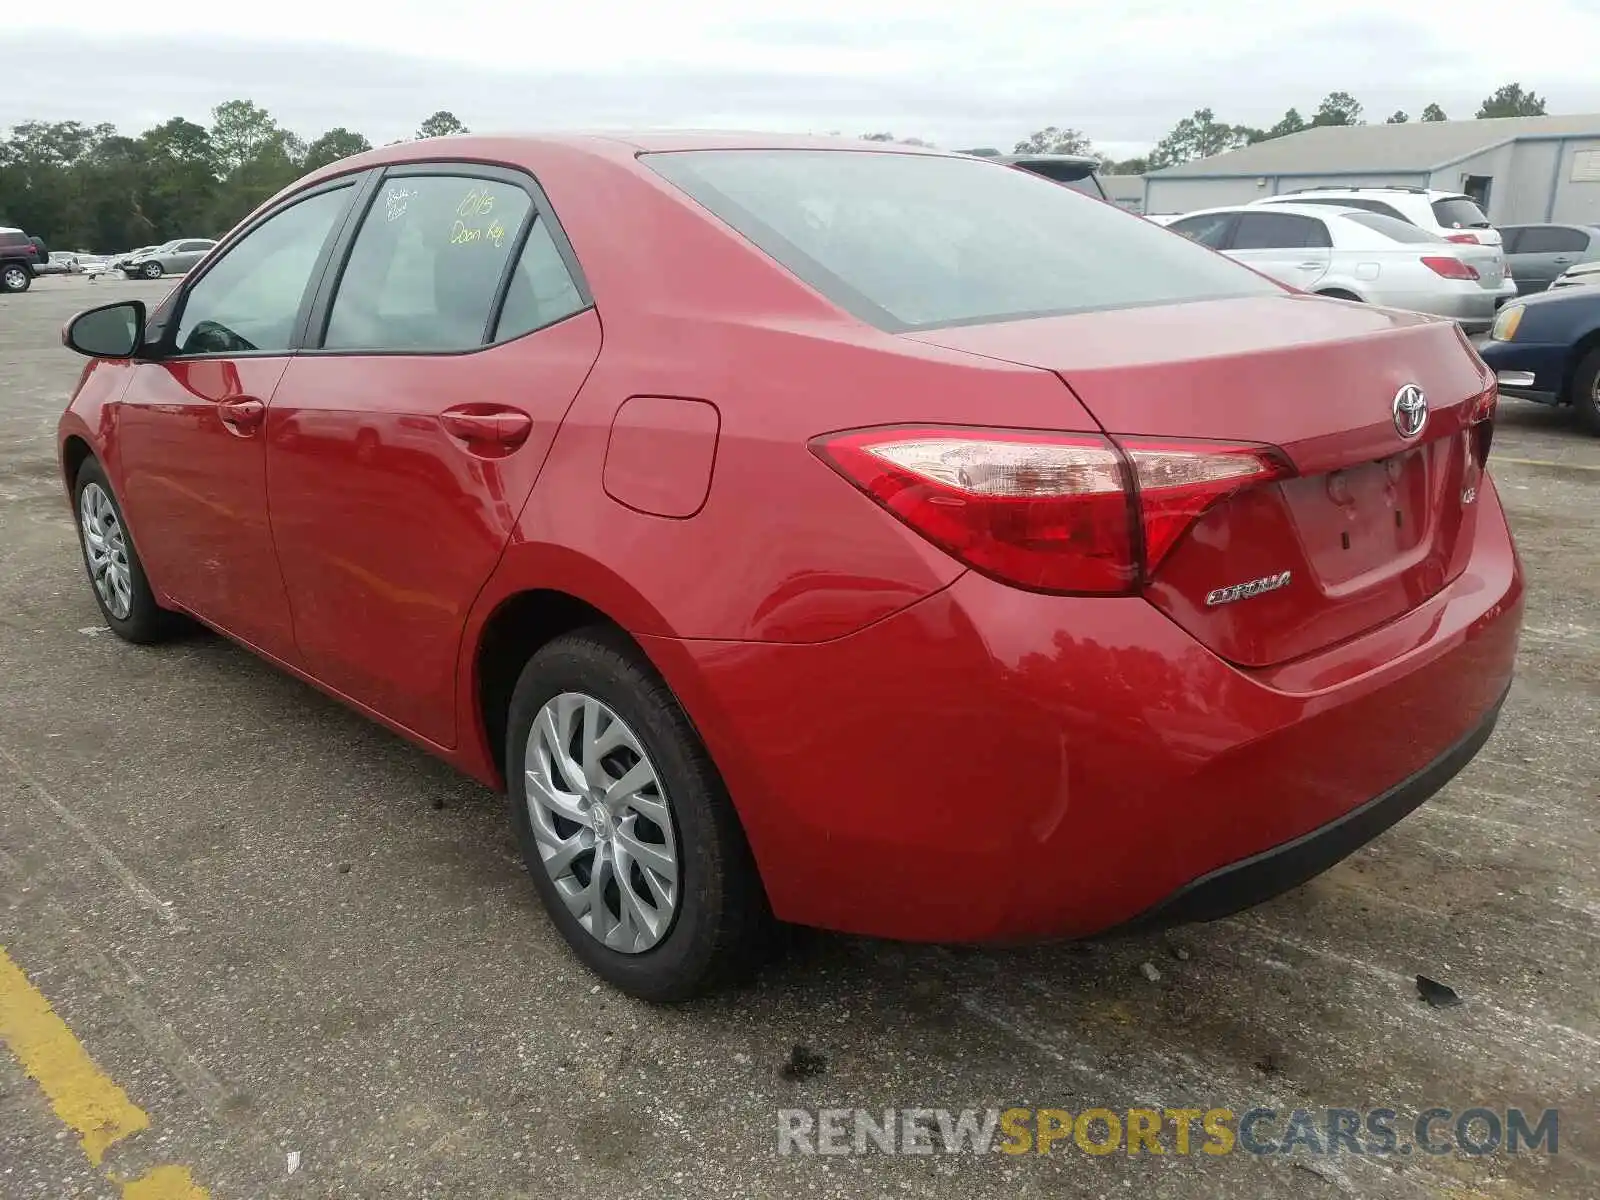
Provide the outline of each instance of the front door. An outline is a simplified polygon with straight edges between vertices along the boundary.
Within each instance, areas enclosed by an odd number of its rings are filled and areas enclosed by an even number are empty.
[[[391,170],[374,196],[327,309],[322,349],[309,349],[289,363],[268,415],[268,486],[273,530],[305,665],[321,682],[441,746],[455,745],[455,683],[461,632],[468,610],[500,557],[562,419],[599,353],[601,327],[580,286],[571,253],[536,184],[522,175],[466,166],[431,168],[425,164]]]
[[[238,639],[288,662],[296,659],[290,613],[267,518],[265,420],[270,400],[287,366],[316,266],[339,225],[355,188],[348,184],[304,198],[260,221],[165,308],[154,361],[139,362],[113,415],[122,500],[152,584],[166,597]]]

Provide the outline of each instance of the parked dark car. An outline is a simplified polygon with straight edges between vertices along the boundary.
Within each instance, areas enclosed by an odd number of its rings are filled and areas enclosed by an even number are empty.
[[[29,289],[41,263],[48,261],[48,252],[41,241],[16,228],[0,228],[0,293],[20,293]]]
[[[1497,376],[1500,393],[1551,405],[1572,405],[1587,430],[1600,437],[1600,287],[1579,286],[1559,289],[1512,303],[1502,309],[1488,336],[1477,343],[1481,355]]]
[[[1564,224],[1532,224],[1502,227],[1506,253],[1519,293],[1524,295],[1543,292],[1570,267],[1576,264],[1600,259],[1600,226]]]

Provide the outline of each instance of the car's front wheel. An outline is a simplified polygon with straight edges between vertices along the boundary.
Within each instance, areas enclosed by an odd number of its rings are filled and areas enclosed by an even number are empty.
[[[157,262],[148,262],[140,267],[140,274],[146,279],[158,279],[163,273],[163,268],[161,263]]]
[[[1581,422],[1589,433],[1600,436],[1600,346],[1589,351],[1577,365],[1570,384],[1572,404]]]
[[[158,606],[110,484],[98,460],[88,459],[79,470],[75,480],[73,498],[84,561],[97,605],[111,630],[125,640],[140,644],[158,642],[171,634],[180,623],[177,615]]]
[[[552,920],[577,955],[602,978],[632,996],[658,1002],[682,999],[739,977],[757,962],[771,922],[769,910],[747,842],[715,767],[672,692],[625,637],[602,626],[559,637],[541,648],[526,665],[513,692],[508,721],[506,763],[512,818],[528,870]]]
[[[11,293],[19,293],[27,291],[31,285],[31,275],[24,267],[14,264],[6,264],[0,271],[0,292]]]

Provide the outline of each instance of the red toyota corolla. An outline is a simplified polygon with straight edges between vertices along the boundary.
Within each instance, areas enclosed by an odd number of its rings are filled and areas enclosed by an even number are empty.
[[[1491,732],[1511,677],[1523,601],[1520,566],[1486,463],[1495,412],[1494,380],[1452,323],[1295,293],[1157,226],[1031,174],[977,159],[849,141],[673,136],[455,139],[392,146],[320,170],[252,214],[153,312],[127,301],[80,314],[63,336],[92,361],[60,426],[60,455],[97,601],[115,633],[149,643],[192,616],[511,795],[510,809],[538,894],[577,955],[618,988],[655,1000],[689,995],[755,961],[771,918],[899,939],[1002,942],[1223,916],[1312,877],[1402,817],[1467,763]]]

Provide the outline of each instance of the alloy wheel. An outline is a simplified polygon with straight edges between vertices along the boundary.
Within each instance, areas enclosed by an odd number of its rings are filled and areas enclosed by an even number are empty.
[[[27,280],[26,273],[19,267],[12,266],[6,268],[0,278],[4,285],[4,289],[8,291],[21,291]]]
[[[132,611],[133,599],[131,574],[125,531],[107,493],[98,483],[90,482],[83,488],[79,503],[81,528],[85,554],[94,587],[108,612],[118,620],[126,620]]]
[[[681,895],[679,859],[668,796],[649,754],[628,724],[604,702],[582,693],[564,691],[540,708],[528,736],[524,763],[526,805],[539,856],[560,897],[579,925],[608,949],[635,955],[655,947],[669,932]]]

